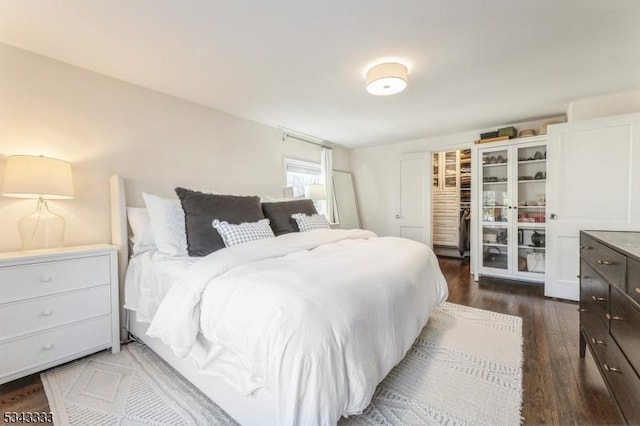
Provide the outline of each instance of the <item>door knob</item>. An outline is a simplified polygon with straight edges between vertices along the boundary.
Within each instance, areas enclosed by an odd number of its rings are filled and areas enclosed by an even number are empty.
[[[558,215],[554,213],[552,213],[551,215],[550,213],[549,219],[554,220],[556,220],[558,217]]]
[[[398,214],[396,214],[395,217],[396,219],[400,219],[402,217]]]

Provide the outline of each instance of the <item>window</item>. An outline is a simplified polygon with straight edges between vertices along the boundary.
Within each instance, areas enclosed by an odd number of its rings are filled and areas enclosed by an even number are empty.
[[[285,186],[293,188],[293,197],[304,197],[305,193],[305,186],[307,185],[323,183],[322,182],[321,164],[317,163],[291,159],[286,158],[285,161]],[[324,213],[325,211],[325,201],[315,201],[317,212]]]

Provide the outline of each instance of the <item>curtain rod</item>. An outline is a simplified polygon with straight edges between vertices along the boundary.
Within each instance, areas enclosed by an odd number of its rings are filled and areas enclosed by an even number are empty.
[[[306,138],[303,136],[298,136],[294,134],[292,134],[284,130],[281,130],[282,134],[282,141],[285,142],[287,138],[296,140],[317,146],[327,149],[332,149],[332,147],[328,146],[324,141],[320,140],[320,142],[316,142],[310,139],[311,137]]]

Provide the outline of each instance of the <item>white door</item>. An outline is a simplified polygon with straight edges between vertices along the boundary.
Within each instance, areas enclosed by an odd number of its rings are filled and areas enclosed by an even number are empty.
[[[579,230],[640,230],[640,113],[550,126],[548,135],[547,214],[547,245],[545,291],[546,296],[575,300],[579,299]]]
[[[395,235],[421,242],[431,247],[431,226],[430,209],[431,172],[430,168],[431,162],[430,153],[401,154],[399,172],[400,172],[397,211],[394,219],[395,223]]]

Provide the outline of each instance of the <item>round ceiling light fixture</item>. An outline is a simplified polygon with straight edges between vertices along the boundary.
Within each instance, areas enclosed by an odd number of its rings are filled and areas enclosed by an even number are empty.
[[[373,67],[368,70],[366,75],[367,83],[367,90],[370,94],[381,96],[392,95],[403,91],[407,85],[407,77],[408,71],[405,65],[398,63],[383,63]]]

